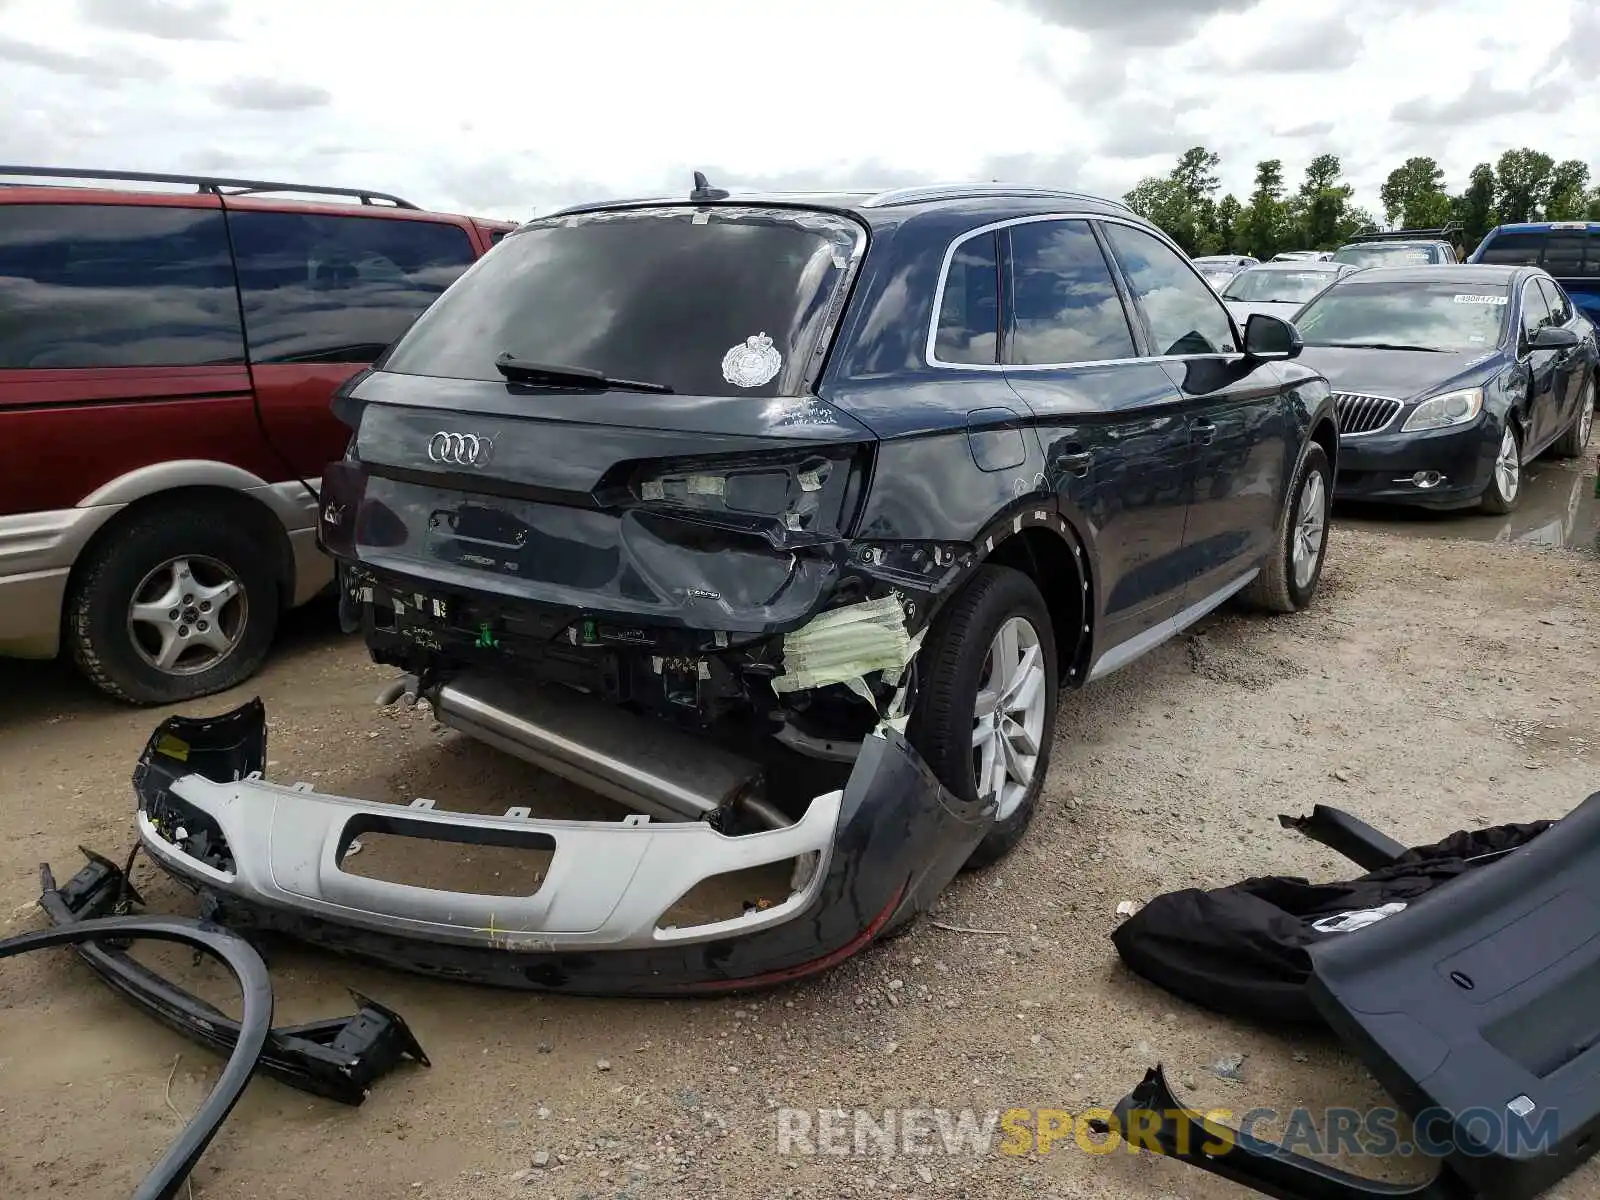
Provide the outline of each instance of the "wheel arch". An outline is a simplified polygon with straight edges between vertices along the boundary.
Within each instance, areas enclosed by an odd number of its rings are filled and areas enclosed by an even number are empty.
[[[1029,577],[1040,590],[1050,615],[1057,649],[1058,675],[1064,686],[1080,686],[1087,678],[1095,621],[1095,575],[1092,555],[1075,525],[1059,512],[1052,498],[1031,497],[998,518],[975,540],[973,556],[940,595],[934,612],[961,590],[980,567],[991,565],[1010,567]]]
[[[89,564],[100,549],[132,523],[164,510],[197,507],[226,512],[240,521],[270,550],[274,578],[279,586],[279,609],[286,609],[292,604],[295,582],[295,562],[288,533],[278,513],[254,495],[231,487],[208,484],[193,484],[145,494],[125,504],[95,529],[75,555],[65,590],[61,618],[64,623],[73,596]]]

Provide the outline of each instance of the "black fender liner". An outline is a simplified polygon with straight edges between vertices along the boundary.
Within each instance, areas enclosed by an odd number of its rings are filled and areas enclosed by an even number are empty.
[[[105,939],[145,938],[188,945],[220,961],[239,981],[242,999],[242,1015],[227,1063],[209,1095],[134,1192],[132,1200],[172,1200],[239,1099],[256,1068],[271,1031],[273,1000],[270,978],[259,954],[242,938],[216,926],[182,917],[124,917],[97,918],[68,926],[27,933],[0,941],[0,959],[50,947],[91,945]]]

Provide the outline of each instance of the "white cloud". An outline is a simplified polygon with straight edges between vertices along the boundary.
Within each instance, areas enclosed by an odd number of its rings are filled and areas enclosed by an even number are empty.
[[[346,0],[75,0],[8,0],[0,11],[0,160],[151,170],[203,170],[395,191],[424,205],[516,217],[581,198],[687,190],[692,169],[705,169],[716,183],[795,187],[1003,177],[1119,194],[1144,175],[1166,171],[1181,148],[1201,143],[1223,154],[1223,186],[1243,196],[1259,159],[1282,158],[1291,187],[1313,155],[1340,153],[1362,203],[1374,208],[1384,174],[1411,154],[1433,154],[1459,189],[1472,165],[1528,143],[1560,159],[1595,154],[1584,115],[1600,106],[1593,55],[1561,49],[1592,17],[1592,0],[1526,0],[1513,22],[1499,0],[1150,0],[872,0],[697,0],[692,6],[628,0],[590,6],[505,0],[393,0],[378,6]],[[1573,119],[1529,118],[1557,102]]]

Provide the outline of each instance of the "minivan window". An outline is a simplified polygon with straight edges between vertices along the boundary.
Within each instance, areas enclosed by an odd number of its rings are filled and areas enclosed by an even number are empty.
[[[999,320],[999,272],[995,233],[972,237],[959,245],[951,258],[945,281],[936,330],[935,357],[940,362],[965,365],[983,365],[997,363]]]
[[[1102,225],[1150,327],[1158,356],[1187,356],[1236,352],[1237,346],[1230,317],[1215,292],[1201,280],[1175,250],[1148,232],[1125,225],[1107,222]]]
[[[0,369],[47,369],[189,366],[241,363],[244,356],[233,270],[221,211],[209,208],[83,204],[0,204]]]
[[[474,261],[474,249],[465,229],[443,222],[373,217],[246,211],[230,214],[252,363],[371,363]]]
[[[861,230],[844,216],[805,210],[734,205],[703,208],[681,206],[610,210],[550,217],[531,223],[487,255],[398,342],[379,369],[404,374],[504,382],[496,358],[602,373],[605,377],[662,385],[688,395],[790,396],[803,389],[815,351],[823,345]]]
[[[1136,350],[1128,320],[1107,261],[1088,223],[1080,220],[1023,223],[1011,228],[1012,326],[1007,342],[1006,362],[1021,365],[1063,364],[1134,357]]]

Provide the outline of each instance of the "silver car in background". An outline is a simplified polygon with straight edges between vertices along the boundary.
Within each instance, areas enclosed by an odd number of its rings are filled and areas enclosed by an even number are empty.
[[[1238,255],[1209,255],[1192,258],[1192,263],[1209,284],[1220,293],[1230,280],[1241,271],[1257,265],[1260,261],[1252,256]]]
[[[1334,281],[1359,269],[1351,264],[1302,259],[1270,262],[1244,270],[1230,279],[1220,293],[1227,307],[1241,326],[1254,314],[1263,313],[1289,320],[1308,302]]]

